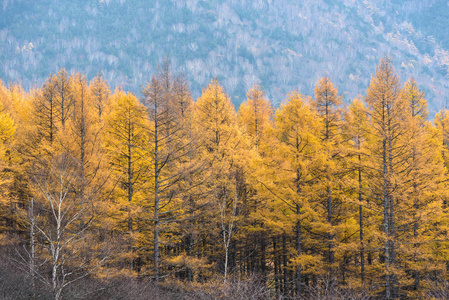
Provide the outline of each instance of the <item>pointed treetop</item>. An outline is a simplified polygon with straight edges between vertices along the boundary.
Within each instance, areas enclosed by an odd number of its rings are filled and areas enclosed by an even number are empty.
[[[427,102],[425,98],[425,93],[419,89],[417,82],[412,78],[406,82],[402,91],[402,95],[407,103],[410,109],[411,116],[414,118],[418,118],[421,120],[425,120],[428,115],[427,106]]]

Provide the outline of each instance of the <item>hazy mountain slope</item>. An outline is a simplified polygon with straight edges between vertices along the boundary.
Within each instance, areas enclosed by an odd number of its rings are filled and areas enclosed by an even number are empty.
[[[325,0],[307,1],[285,0],[208,1],[188,0],[158,1],[124,0],[77,1],[55,0],[5,0],[0,12],[0,78],[6,82],[19,81],[26,87],[41,83],[49,74],[63,67],[70,71],[80,71],[93,78],[100,70],[113,86],[120,85],[129,90],[137,91],[149,78],[165,55],[170,55],[176,68],[184,70],[197,96],[214,75],[222,82],[237,104],[242,101],[247,90],[255,83],[260,83],[274,103],[282,100],[286,92],[296,88],[307,94],[311,94],[316,80],[325,74],[329,74],[347,100],[364,92],[380,58],[387,52],[391,55],[403,80],[412,75],[427,92],[433,109],[440,109],[444,104],[449,85],[446,79],[449,63],[446,35],[439,29],[438,34],[431,38],[431,28],[421,19],[421,11],[431,19],[434,12],[444,17],[447,11],[442,8],[446,1],[377,1]]]

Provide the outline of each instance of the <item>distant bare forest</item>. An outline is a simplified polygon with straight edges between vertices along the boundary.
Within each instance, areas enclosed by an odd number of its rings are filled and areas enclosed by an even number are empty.
[[[415,77],[427,94],[431,116],[446,105],[448,91],[449,40],[444,34],[448,24],[446,1],[353,1],[349,0],[329,1],[271,1],[267,0],[247,1],[144,1],[132,0],[49,1],[7,0],[0,10],[0,77],[4,82],[19,83],[26,88],[41,85],[49,73],[56,73],[62,66],[69,72],[81,72],[91,79],[101,71],[103,76],[113,87],[120,86],[129,91],[140,93],[142,82],[155,71],[158,62],[169,54],[175,67],[189,78],[193,96],[199,96],[202,88],[212,78],[217,77],[228,92],[234,104],[238,105],[244,101],[246,92],[255,84],[262,86],[270,100],[277,106],[288,92],[295,89],[305,94],[313,93],[314,84],[321,76],[330,76],[339,87],[346,103],[357,96],[360,91],[366,89],[377,62],[386,52],[392,57],[398,71],[403,78]]]

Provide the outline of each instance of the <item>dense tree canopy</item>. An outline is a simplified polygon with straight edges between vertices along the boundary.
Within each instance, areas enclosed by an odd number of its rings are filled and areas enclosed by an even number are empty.
[[[0,87],[0,252],[4,266],[14,281],[23,283],[23,287],[5,293],[19,299],[63,298],[104,297],[118,291],[136,299],[149,297],[126,288],[120,281],[143,286],[142,280],[154,281],[158,287],[175,283],[199,297],[231,297],[233,289],[238,290],[243,282],[251,280],[243,297],[251,293],[258,299],[363,299],[445,298],[449,279],[448,202],[447,186],[448,170],[449,117],[447,111],[438,112],[433,123],[428,120],[425,96],[414,79],[409,79],[402,87],[389,58],[385,57],[381,61],[364,96],[344,105],[337,89],[328,76],[317,81],[314,98],[292,91],[277,109],[272,108],[261,87],[256,85],[248,91],[246,100],[237,111],[218,80],[214,78],[195,102],[191,97],[186,79],[172,71],[167,60],[143,87],[141,99],[120,89],[112,92],[100,75],[88,83],[82,74],[67,74],[64,69],[48,78],[42,86],[27,93],[18,86]]]

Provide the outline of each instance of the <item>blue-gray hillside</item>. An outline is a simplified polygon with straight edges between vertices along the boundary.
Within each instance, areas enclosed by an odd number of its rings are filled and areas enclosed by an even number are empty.
[[[446,1],[417,0],[405,1],[385,0],[381,1],[331,0],[300,1],[296,0],[227,0],[223,1],[175,0],[156,1],[140,0],[87,0],[83,1],[53,0],[4,0],[0,12],[0,79],[6,82],[20,82],[27,88],[41,84],[46,77],[64,67],[70,72],[80,71],[91,78],[101,71],[113,87],[119,86],[137,93],[166,55],[170,55],[174,68],[185,73],[196,97],[213,76],[218,78],[237,105],[245,98],[246,91],[254,84],[260,84],[274,103],[281,101],[287,92],[296,89],[305,94],[312,94],[315,81],[324,75],[330,75],[347,101],[364,92],[380,58],[387,53],[391,56],[403,81],[412,75],[427,93],[433,111],[444,107],[449,90],[449,36],[445,31],[449,22],[449,8]]]

